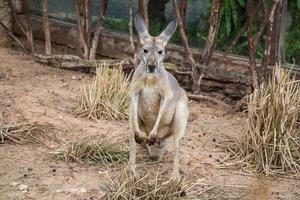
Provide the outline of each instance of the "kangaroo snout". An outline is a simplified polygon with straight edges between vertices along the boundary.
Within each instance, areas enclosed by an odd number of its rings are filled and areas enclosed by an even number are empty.
[[[150,73],[153,73],[155,70],[157,66],[154,64],[148,64],[147,67]]]

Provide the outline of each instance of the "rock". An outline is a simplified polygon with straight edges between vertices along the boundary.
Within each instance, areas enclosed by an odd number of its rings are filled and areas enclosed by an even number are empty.
[[[85,188],[78,188],[80,189],[76,188],[70,188],[68,189],[62,189],[56,190],[56,193],[67,193],[78,194],[82,194],[87,192],[87,189]]]
[[[87,189],[85,188],[80,188],[80,193],[86,193],[87,191]]]
[[[21,184],[20,186],[19,184],[19,189],[23,192],[21,193],[26,192],[28,191],[28,185]]]
[[[13,186],[17,186],[20,185],[20,182],[13,182],[9,185]]]

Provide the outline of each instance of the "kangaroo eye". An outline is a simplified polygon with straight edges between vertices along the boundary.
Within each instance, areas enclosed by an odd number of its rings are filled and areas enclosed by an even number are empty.
[[[148,53],[148,50],[147,49],[143,49],[144,54],[145,53]]]
[[[158,53],[159,54],[161,55],[163,52],[163,50],[159,50]]]

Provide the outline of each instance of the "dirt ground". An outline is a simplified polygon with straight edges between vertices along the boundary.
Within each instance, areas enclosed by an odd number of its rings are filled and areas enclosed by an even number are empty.
[[[11,49],[0,48],[0,122],[4,123],[23,122],[29,122],[50,123],[60,130],[58,137],[62,143],[66,143],[74,138],[92,135],[109,134],[108,137],[117,138],[125,142],[129,135],[128,121],[89,121],[75,117],[72,113],[73,108],[77,105],[82,91],[82,83],[90,83],[93,79],[92,75],[77,72],[51,68],[34,63],[29,57]],[[243,125],[242,113],[230,114],[229,109],[207,102],[190,102],[190,108],[191,116],[188,124],[186,136],[182,142],[181,157],[181,174],[188,174],[188,182],[198,184],[194,187],[208,188],[199,199],[255,199],[259,200],[276,199],[300,199],[300,180],[285,177],[275,178],[268,178],[261,175],[250,175],[238,170],[222,169],[217,166],[229,155],[218,145],[227,140],[236,140],[241,136]],[[20,145],[6,142],[0,144],[0,199],[6,200],[25,199],[99,199],[104,192],[103,185],[108,178],[106,174],[112,175],[121,171],[124,166],[107,169],[102,167],[88,166],[56,159],[53,154],[58,144],[50,144],[50,149],[35,145]],[[150,164],[150,166],[137,166],[138,170],[147,173],[147,170],[166,170],[166,174],[171,173],[172,161],[171,148],[162,163]],[[28,186],[28,192],[23,192],[19,189],[22,184]]]

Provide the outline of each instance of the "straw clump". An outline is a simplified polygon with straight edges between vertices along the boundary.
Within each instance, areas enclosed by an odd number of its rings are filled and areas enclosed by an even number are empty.
[[[52,125],[48,124],[28,123],[24,123],[22,124],[4,124],[0,125],[0,140],[2,143],[6,141],[11,141],[18,144],[32,143],[39,144],[46,146],[46,142],[51,140],[52,141],[57,141],[55,128]]]
[[[62,150],[58,150],[55,154],[59,159],[63,159],[67,161],[71,161],[76,162],[83,164],[102,166],[109,167],[115,166],[121,164],[127,164],[129,159],[129,148],[127,143],[122,141],[115,141],[111,138],[109,139],[104,136],[97,136],[99,137],[92,136],[76,139],[69,144],[68,144],[66,148]],[[145,152],[141,152],[143,153],[137,155],[137,162],[142,163],[146,162],[150,160]]]
[[[291,72],[281,68],[280,66],[276,66],[271,77],[267,83],[262,85],[249,96],[246,117],[246,123],[245,134],[243,138],[240,142],[237,151],[237,158],[242,159],[242,163],[255,168],[255,170],[263,173],[267,175],[275,173],[283,173],[288,171],[290,172],[299,173],[300,167],[300,132],[298,118],[299,120],[300,104],[300,84],[295,79]]]
[[[126,150],[124,145],[116,142],[108,142],[108,140],[102,137],[88,137],[75,140],[68,146],[68,148],[58,154],[60,158],[64,158],[67,161],[73,161],[78,162],[82,164],[85,163],[91,165],[99,165],[110,166],[113,164],[119,164],[128,161],[129,155],[128,151]]]
[[[186,189],[189,187],[185,184],[183,179],[179,180],[169,179],[164,178],[159,174],[157,172],[156,176],[146,175],[140,178],[135,177],[131,175],[131,174],[128,170],[124,170],[124,172],[120,174],[113,178],[109,178],[109,181],[106,186],[106,191],[105,195],[102,199],[115,200],[132,200],[136,199],[155,200],[166,200],[181,199],[186,196]]]
[[[84,93],[81,99],[81,102],[75,110],[75,114],[83,118],[96,120],[103,119],[108,119],[112,120],[121,119],[126,119],[128,116],[129,100],[128,91],[129,81],[129,77],[126,77],[122,71],[121,67],[111,69],[104,65],[97,67],[96,73],[96,78],[93,84],[89,85],[84,85],[83,89]]]

